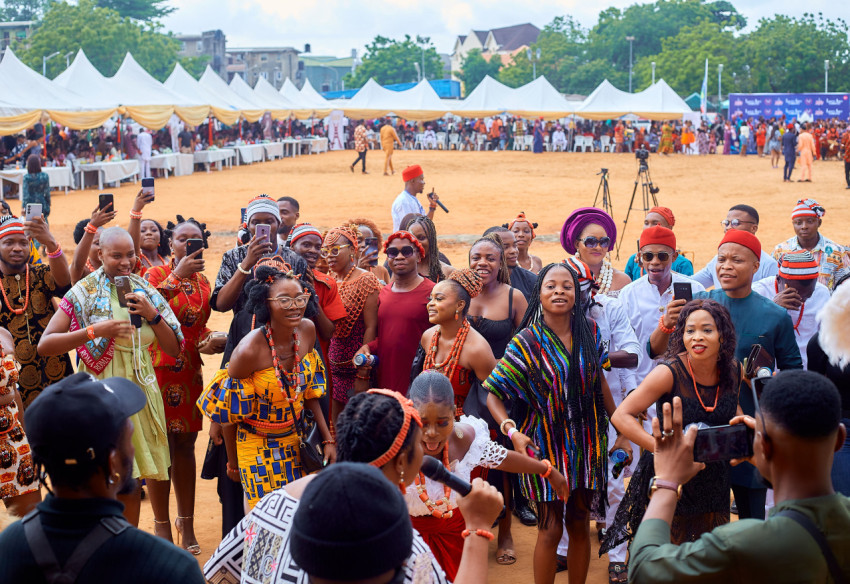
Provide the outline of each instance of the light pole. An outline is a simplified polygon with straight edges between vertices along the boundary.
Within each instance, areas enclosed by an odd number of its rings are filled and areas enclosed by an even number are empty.
[[[421,60],[420,81],[426,78],[426,74],[424,58],[426,45],[430,42],[430,37],[421,37],[417,35],[416,41],[421,47]]]
[[[60,55],[60,52],[57,51],[47,56],[43,56],[43,76],[47,77],[46,76],[46,64],[48,60],[56,56]]]
[[[722,111],[722,83],[721,78],[724,65],[722,63],[718,65],[718,102],[717,106],[718,112]]]
[[[66,67],[67,69],[70,65],[70,56],[74,54],[74,52],[72,51],[70,51],[64,55],[64,57],[66,60]]]
[[[630,48],[629,53],[629,93],[633,92],[632,91],[633,63],[633,42],[636,38],[633,36],[627,36],[626,39],[629,43]]]
[[[652,61],[654,62],[651,62],[652,76],[652,83],[654,86],[655,82],[656,62]]]
[[[417,80],[421,82],[422,77],[420,65],[418,62],[413,63],[417,73]]]
[[[830,61],[828,60],[824,60],[825,85],[823,86],[825,87],[824,92],[828,94],[828,77],[829,65]]]
[[[531,48],[527,48],[526,54],[530,62],[532,62],[533,68],[533,79],[536,79],[536,62],[540,60],[541,56],[541,49],[538,47],[533,55]]]

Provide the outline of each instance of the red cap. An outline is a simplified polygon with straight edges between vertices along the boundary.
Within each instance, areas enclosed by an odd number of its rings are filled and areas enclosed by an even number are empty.
[[[673,213],[671,209],[664,207],[657,206],[653,207],[649,211],[649,213],[655,213],[661,215],[667,222],[670,226],[670,228],[674,227],[675,223],[675,218]]]
[[[753,252],[757,259],[760,259],[761,255],[761,245],[756,236],[749,232],[736,229],[729,229],[725,234],[718,247],[730,242],[739,244],[747,248]]]
[[[404,169],[402,176],[405,183],[410,181],[424,174],[424,172],[420,165],[411,165]]]
[[[644,229],[641,233],[639,244],[641,249],[645,246],[654,244],[667,246],[672,250],[676,251],[676,237],[672,230],[660,225],[657,225]]]

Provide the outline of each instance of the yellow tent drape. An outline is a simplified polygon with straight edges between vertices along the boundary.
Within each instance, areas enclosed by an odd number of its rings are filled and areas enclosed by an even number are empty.
[[[191,126],[197,126],[205,122],[209,114],[210,110],[210,106],[192,106],[188,107],[175,107],[175,114],[188,125]]]
[[[126,106],[119,108],[119,112],[129,116],[142,126],[152,130],[159,130],[165,126],[174,112],[174,107],[170,106]]]
[[[237,110],[233,110],[211,107],[211,111],[213,116],[226,125],[230,126],[235,124],[241,115],[241,112]]]
[[[9,135],[17,133],[35,125],[39,120],[42,114],[42,110],[35,110],[14,116],[0,118],[0,135]]]
[[[114,109],[95,110],[89,111],[64,111],[46,110],[51,119],[60,124],[75,130],[84,130],[101,126],[118,111]]]

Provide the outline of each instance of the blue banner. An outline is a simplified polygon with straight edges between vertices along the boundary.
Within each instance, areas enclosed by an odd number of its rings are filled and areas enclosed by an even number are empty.
[[[787,121],[798,119],[805,114],[811,119],[827,119],[838,118],[844,120],[850,120],[850,93],[804,93],[800,94],[780,93],[765,93],[751,94],[731,93],[729,97],[729,117],[760,118],[778,118],[784,115]]]

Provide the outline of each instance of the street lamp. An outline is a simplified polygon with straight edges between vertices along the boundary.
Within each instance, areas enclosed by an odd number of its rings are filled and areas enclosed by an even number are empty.
[[[420,65],[418,62],[414,62],[413,64],[416,70],[417,74],[417,80],[421,82],[422,76]]]
[[[633,65],[633,42],[636,38],[633,36],[627,36],[626,39],[629,43],[630,47],[629,56],[629,93],[633,92],[632,91],[632,87]]]
[[[417,35],[416,41],[421,47],[421,62],[420,81],[426,77],[425,63],[424,61],[425,49],[427,45],[430,41],[430,37],[421,37]]]
[[[66,67],[67,69],[70,65],[70,56],[71,56],[75,53],[72,51],[70,51],[64,55],[64,57],[66,60]]]
[[[721,78],[724,65],[722,63],[718,65],[718,104],[717,106],[718,112],[722,111],[722,85]]]
[[[541,56],[541,49],[538,47],[533,55],[531,48],[527,48],[526,52],[528,59],[532,62],[533,68],[533,79],[536,79],[536,62],[540,60]]]
[[[829,65],[830,61],[828,60],[824,60],[825,85],[824,88],[825,86],[824,92],[827,93],[828,91],[828,77]]]
[[[56,56],[60,55],[60,52],[57,51],[48,56],[43,56],[43,76],[47,77],[46,76],[46,64],[48,60]]]
[[[655,82],[655,79],[656,63],[654,60],[652,63],[651,61],[652,77],[652,83],[654,86]]]

